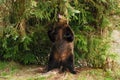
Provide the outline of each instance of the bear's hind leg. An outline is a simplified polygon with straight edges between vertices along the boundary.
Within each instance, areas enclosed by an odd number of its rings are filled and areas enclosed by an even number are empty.
[[[66,62],[62,62],[61,67],[62,65],[62,67],[61,71],[64,72],[67,70]]]
[[[72,74],[76,74],[76,70],[75,72],[74,67],[72,63],[71,65],[70,65],[67,67]]]
[[[50,55],[49,61],[48,62],[47,71],[49,71],[53,69],[58,67],[58,62],[54,59],[53,55]]]
[[[76,74],[76,71],[74,69],[74,64],[73,59],[73,55],[70,55],[70,56],[67,61],[66,65],[69,70],[72,74]]]
[[[48,66],[47,71],[49,71],[59,67],[57,62],[56,61],[52,61],[48,63]]]

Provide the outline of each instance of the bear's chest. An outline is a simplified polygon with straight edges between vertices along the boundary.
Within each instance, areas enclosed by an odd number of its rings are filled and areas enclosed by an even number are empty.
[[[55,59],[60,61],[64,61],[65,60],[72,54],[73,54],[73,42],[69,43],[68,42],[63,40],[59,40],[59,42],[56,41],[53,46],[54,52],[53,51],[54,57]]]
[[[56,40],[55,38],[56,42],[58,42],[62,41],[63,37],[63,33],[64,35],[63,30],[64,29],[61,29],[57,28],[56,31],[56,37],[55,35]]]

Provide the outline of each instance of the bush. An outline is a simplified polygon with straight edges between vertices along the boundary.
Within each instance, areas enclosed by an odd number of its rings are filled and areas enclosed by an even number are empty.
[[[39,64],[43,64],[41,65],[45,64],[48,56],[49,50],[50,50],[48,44],[49,46],[49,41],[45,30],[42,26],[40,27],[36,27],[36,31],[35,29],[34,32],[27,35],[21,36],[16,28],[12,27],[13,26],[8,26],[7,28],[6,26],[3,37],[2,36],[0,40],[1,46],[0,44],[1,49],[0,50],[1,54],[0,55],[1,59],[12,60],[27,64],[32,64],[30,63]]]

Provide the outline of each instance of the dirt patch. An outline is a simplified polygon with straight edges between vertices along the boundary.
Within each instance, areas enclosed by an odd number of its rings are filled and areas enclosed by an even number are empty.
[[[77,73],[78,74],[74,75],[69,72],[60,73],[58,69],[55,69],[51,71],[47,72],[45,72],[45,68],[43,67],[34,66],[30,67],[32,66],[26,67],[23,66],[22,68],[18,68],[20,69],[18,70],[13,74],[10,74],[6,76],[2,76],[1,75],[0,80],[40,80],[42,77],[42,80],[77,80],[78,77],[81,72],[84,71],[91,70],[91,68],[76,68]]]

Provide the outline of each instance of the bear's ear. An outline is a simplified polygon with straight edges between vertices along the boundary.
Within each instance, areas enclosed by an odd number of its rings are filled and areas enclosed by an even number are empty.
[[[59,14],[58,15],[58,19],[62,19],[63,16]]]
[[[67,18],[60,14],[58,14],[58,22],[61,24],[68,24]]]
[[[58,14],[58,18],[59,20],[63,20],[63,21],[67,20],[63,15],[59,14]]]
[[[58,14],[58,19],[64,19],[64,15],[63,17],[61,14]]]

